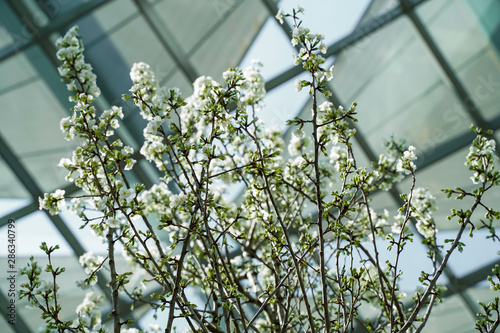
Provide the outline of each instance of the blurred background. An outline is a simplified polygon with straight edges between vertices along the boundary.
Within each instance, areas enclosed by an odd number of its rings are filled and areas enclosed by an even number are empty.
[[[500,121],[500,0],[327,0],[256,0],[0,0],[0,266],[7,267],[7,226],[9,218],[16,220],[17,270],[33,255],[44,260],[39,246],[42,241],[61,246],[56,263],[67,268],[61,287],[61,301],[73,310],[86,294],[75,287],[75,281],[83,279],[84,274],[77,258],[85,252],[104,253],[104,246],[87,230],[79,230],[80,222],[69,212],[54,217],[38,209],[38,197],[60,188],[68,195],[77,193],[77,188],[64,180],[66,171],[56,166],[61,158],[70,156],[76,143],[65,141],[59,127],[60,118],[70,115],[69,95],[57,72],[55,40],[73,25],[78,24],[86,49],[86,61],[92,63],[102,95],[96,104],[101,111],[115,104],[124,107],[125,118],[117,135],[138,152],[142,144],[144,123],[137,109],[120,98],[132,86],[128,73],[133,63],[141,61],[149,64],[163,85],[179,87],[185,97],[191,94],[193,81],[202,74],[222,82],[222,72],[233,66],[247,67],[254,58],[260,61],[268,95],[260,116],[268,126],[280,126],[288,139],[286,120],[311,112],[307,92],[295,93],[294,80],[307,77],[301,67],[293,67],[290,20],[281,26],[274,17],[279,8],[288,13],[298,5],[304,6],[303,25],[325,34],[327,47],[327,65],[335,64],[334,78],[330,83],[331,101],[346,108],[355,100],[359,105],[354,148],[361,165],[370,165],[383,151],[382,140],[393,134],[406,140],[417,148],[417,186],[429,188],[436,197],[439,209],[435,215],[440,240],[453,237],[457,223],[445,219],[457,202],[446,200],[440,189],[459,186],[467,190],[473,188],[464,161],[474,134],[468,129],[471,124],[493,130],[498,149]],[[490,290],[486,279],[494,265],[500,263],[497,253],[500,249],[498,242],[484,240],[485,232],[477,232],[474,239],[464,238],[467,247],[452,259],[443,280],[446,287],[445,298],[431,317],[425,332],[472,332],[479,308],[475,300],[488,300],[500,295]],[[36,312],[25,309],[26,301],[16,301],[16,326],[8,325],[7,311],[9,282],[3,274],[0,278],[1,332],[36,332],[40,323]],[[417,258],[425,258],[426,247],[415,244],[404,259],[407,265],[402,288],[411,291],[420,270],[425,268]],[[373,206],[378,210],[399,208],[398,193],[410,189],[407,180],[392,191],[376,194]],[[154,169],[136,153],[135,181],[151,186],[159,176]],[[149,307],[137,307],[131,315],[138,320],[136,328],[148,329],[148,323],[165,324],[154,320]],[[496,188],[485,201],[493,207],[500,208],[500,191]],[[62,311],[65,319],[75,317],[74,311]],[[106,289],[106,281],[101,279],[95,290]]]

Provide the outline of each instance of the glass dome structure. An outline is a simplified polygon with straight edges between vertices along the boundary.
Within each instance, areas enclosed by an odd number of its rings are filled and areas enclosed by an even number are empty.
[[[16,221],[17,271],[33,255],[44,260],[38,246],[43,241],[62,245],[57,264],[66,267],[70,275],[61,284],[62,301],[74,308],[86,294],[73,284],[84,275],[77,258],[88,250],[98,253],[104,249],[88,232],[79,229],[79,220],[67,212],[55,217],[38,210],[38,197],[61,187],[68,195],[79,190],[65,179],[65,171],[57,167],[60,159],[69,155],[76,146],[65,141],[58,122],[72,111],[66,88],[58,76],[55,40],[74,24],[78,25],[86,48],[86,60],[93,65],[102,94],[98,105],[102,110],[117,104],[124,108],[125,120],[117,135],[138,152],[145,124],[135,108],[120,98],[132,86],[128,74],[132,63],[142,61],[149,64],[163,85],[180,88],[185,97],[192,92],[192,82],[202,74],[220,81],[223,70],[235,66],[246,67],[255,57],[262,62],[268,96],[262,116],[267,126],[282,126],[287,140],[286,120],[311,111],[307,94],[294,93],[294,81],[304,75],[302,68],[293,66],[290,25],[281,25],[274,19],[279,7],[288,11],[298,3],[305,8],[304,24],[323,33],[328,44],[327,63],[335,65],[334,77],[329,86],[334,104],[348,107],[354,100],[359,104],[354,148],[362,162],[376,161],[383,147],[380,143],[392,133],[418,148],[417,177],[420,186],[429,188],[437,198],[438,213],[434,216],[443,241],[458,226],[446,220],[452,206],[440,189],[458,186],[470,188],[469,174],[463,163],[474,134],[468,129],[471,124],[492,131],[500,154],[500,2],[496,0],[369,0],[345,1],[237,0],[92,0],[0,0],[0,238],[0,266],[7,267],[6,229],[9,219]],[[500,264],[498,243],[482,241],[481,234],[473,239],[463,239],[469,246],[451,261],[445,275],[446,296],[429,321],[426,332],[471,332],[479,309],[476,301],[494,298],[486,280],[494,264]],[[7,324],[8,282],[3,276],[0,282],[0,326],[3,332],[36,332],[41,320],[33,319],[34,312],[25,308],[26,302],[17,301],[16,326]],[[409,186],[404,181],[391,191],[377,194],[373,201],[378,209],[400,207],[399,193]],[[138,153],[134,176],[149,188],[158,177],[156,171]],[[133,314],[139,328],[146,328],[151,314],[146,307],[137,307]],[[487,199],[491,206],[500,208],[500,191],[496,190]],[[409,270],[419,271],[418,263],[408,256]],[[105,278],[97,285],[106,293]],[[405,285],[411,288],[411,279],[403,280]],[[62,314],[68,318],[75,314],[67,312]],[[415,251],[427,251],[423,246]]]

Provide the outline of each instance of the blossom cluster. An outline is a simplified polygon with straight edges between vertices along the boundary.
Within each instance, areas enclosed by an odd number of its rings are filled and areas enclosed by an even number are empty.
[[[320,33],[312,33],[308,28],[301,26],[302,22],[298,19],[298,14],[303,13],[304,9],[301,7],[294,9],[292,14],[284,14],[279,10],[276,17],[282,25],[285,17],[291,17],[294,21],[294,26],[292,32],[292,37],[291,42],[292,46],[299,48],[299,53],[293,55],[295,66],[302,64],[303,68],[312,74],[317,83],[317,87],[313,88],[314,83],[306,80],[297,79],[295,85],[297,93],[305,87],[310,87],[309,92],[311,95],[314,89],[327,97],[331,96],[331,92],[327,87],[326,83],[333,78],[333,65],[328,69],[322,68],[326,61],[322,54],[327,53],[327,48],[324,42],[324,35]]]
[[[496,152],[496,144],[495,140],[481,136],[474,141],[473,145],[470,146],[468,156],[467,154],[465,165],[474,173],[471,179],[474,184],[478,184],[486,181],[490,181],[495,178],[494,161],[498,159]]]
[[[78,305],[76,309],[77,319],[74,324],[78,327],[82,327],[84,332],[93,332],[106,333],[110,331],[102,324],[102,322],[100,310],[100,306],[103,300],[103,295],[99,295],[95,296],[93,291],[91,291],[86,293],[85,297],[82,303]]]
[[[96,83],[96,75],[93,73],[91,64],[85,62],[84,55],[83,56],[84,47],[78,34],[78,27],[74,26],[62,37],[58,38],[56,45],[59,49],[56,55],[59,60],[64,63],[58,69],[60,76],[67,80],[67,86],[68,90],[77,94],[78,95],[82,93],[88,96],[92,99],[97,98],[100,94],[100,90]],[[75,97],[71,99],[76,102],[77,98]]]
[[[94,285],[97,281],[97,277],[96,272],[101,269],[105,259],[101,256],[94,256],[91,250],[82,255],[79,259],[79,264],[83,267],[85,272],[89,277],[84,283],[81,283],[81,285]]]
[[[399,140],[392,136],[384,142],[385,147],[387,151],[385,154],[380,154],[378,162],[374,164],[375,168],[374,175],[375,180],[374,185],[379,189],[386,191],[390,190],[395,183],[399,183],[405,176],[409,175],[417,169],[413,161],[417,159],[414,146],[408,146],[404,140]]]
[[[78,35],[78,28],[74,27],[64,36],[58,39],[56,44],[60,49],[57,54],[58,58],[62,63],[59,69],[62,78],[68,82],[68,89],[75,94],[69,98],[75,103],[72,116],[61,119],[60,126],[67,140],[80,139],[80,145],[73,153],[72,158],[62,158],[59,165],[68,170],[67,180],[72,181],[86,192],[87,196],[72,199],[70,208],[85,219],[84,207],[92,207],[104,213],[103,219],[98,223],[92,223],[94,231],[102,235],[109,227],[118,228],[122,223],[117,215],[116,207],[132,201],[135,197],[135,188],[127,185],[122,176],[123,171],[131,170],[136,162],[132,157],[134,149],[115,137],[115,130],[119,128],[119,120],[123,119],[124,115],[121,107],[114,106],[98,115],[96,108],[92,105],[100,94],[95,75],[90,64],[86,63],[83,55],[84,47]],[[39,200],[40,208],[49,210],[50,214],[58,214],[65,203],[64,190],[57,190],[52,194],[45,194],[43,199]]]
[[[396,170],[399,172],[403,172],[406,174],[410,174],[410,173],[415,171],[416,167],[413,161],[417,159],[416,155],[415,154],[415,147],[413,146],[409,146],[407,150],[404,151],[402,156],[398,161],[396,166]]]
[[[436,204],[436,198],[431,193],[428,189],[422,188],[416,188],[413,192],[412,202],[413,210],[411,217],[416,220],[416,227],[419,233],[426,238],[433,237],[438,230],[435,228],[435,224],[432,215],[437,209]]]

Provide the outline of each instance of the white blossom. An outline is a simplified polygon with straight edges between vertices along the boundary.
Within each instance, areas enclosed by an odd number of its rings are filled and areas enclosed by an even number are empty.
[[[92,251],[90,251],[83,254],[83,255],[79,257],[79,262],[82,267],[83,265],[86,274],[90,274],[94,272],[97,269],[101,269],[104,258],[101,256],[94,256]]]
[[[301,91],[303,86],[302,85],[302,80],[298,79],[296,79],[295,82],[295,91],[297,92]]]
[[[417,159],[417,158],[414,152],[415,151],[415,147],[410,145],[406,151],[405,150],[402,157],[397,162],[396,171],[401,173],[410,174],[411,172],[416,170],[416,166],[413,161]]]
[[[431,193],[428,189],[422,188],[416,188],[413,192],[413,197],[412,204],[415,210],[412,214],[412,217],[417,221],[416,226],[418,232],[426,238],[432,237],[437,231],[435,227],[434,221],[432,215],[436,210],[436,199]]]
[[[278,11],[278,12],[275,17],[280,23],[282,25],[284,23],[283,16],[281,9],[281,7]]]
[[[161,328],[160,327],[158,324],[149,324],[149,327],[152,333],[159,332]]]
[[[122,187],[119,191],[120,200],[128,202],[130,202],[135,198],[136,194],[135,190],[132,188],[130,188]]]
[[[320,51],[322,54],[326,54],[327,53],[327,49],[326,45],[322,42],[321,41],[320,47]]]
[[[109,227],[114,228],[116,228],[120,226],[121,224],[121,220],[114,217],[110,217],[112,218],[108,218],[106,221]]]
[[[155,78],[154,74],[151,69],[149,65],[143,62],[138,62],[140,63],[135,63],[133,64],[130,72],[130,76],[131,80],[135,83],[141,83],[146,84],[153,81]]]
[[[264,79],[260,73],[260,67],[263,65],[257,61],[252,61],[252,65],[244,69],[243,74],[245,83],[247,87],[244,94],[242,95],[240,99],[242,103],[252,104],[263,100],[266,92],[265,87],[265,83]]]

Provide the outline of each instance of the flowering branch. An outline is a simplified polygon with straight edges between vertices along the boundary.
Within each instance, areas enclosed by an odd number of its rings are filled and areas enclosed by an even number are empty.
[[[57,214],[68,205],[107,246],[106,257],[87,253],[79,258],[88,277],[78,285],[85,288],[95,284],[103,267],[109,278],[114,332],[134,332],[119,301],[130,297],[131,305],[142,303],[165,315],[160,323],[166,332],[172,332],[180,322],[194,332],[348,332],[361,327],[377,332],[422,331],[440,297],[439,280],[452,254],[463,249],[461,238],[465,229],[488,228],[491,240],[499,240],[493,224],[500,214],[485,203],[484,195],[500,183],[499,173],[494,169],[495,143],[477,129],[466,163],[472,173],[471,181],[478,186],[472,192],[457,188],[445,192],[450,196],[475,198],[469,210],[453,210],[449,218],[458,218],[459,228],[445,255],[441,256],[443,246],[437,243],[436,224],[433,218],[436,199],[427,189],[416,187],[416,148],[394,138],[385,141],[386,153],[370,166],[360,166],[350,142],[357,132],[350,125],[356,121],[356,102],[346,109],[329,102],[333,66],[324,69],[326,48],[323,35],[311,33],[299,18],[304,9],[298,8],[290,14],[278,13],[277,20],[293,20],[292,45],[298,48],[293,60],[311,74],[309,80],[296,80],[296,91],[307,88],[312,102],[311,115],[290,119],[291,137],[286,147],[280,130],[264,128],[258,117],[265,96],[264,81],[257,63],[243,70],[236,68],[224,71],[222,84],[209,77],[200,77],[193,84],[193,94],[185,99],[177,88],[161,87],[147,63],[135,63],[130,71],[132,86],[124,99],[132,101],[146,122],[140,154],[160,172],[161,176],[151,188],[133,182],[130,173],[136,165],[134,149],[118,139],[114,133],[124,115],[122,109],[114,106],[99,113],[93,105],[100,93],[92,67],[84,61],[84,49],[76,27],[58,40],[59,71],[72,94],[73,114],[61,121],[61,128],[67,140],[80,140],[71,158],[62,159],[60,165],[68,171],[68,177],[85,193],[70,198],[60,189],[39,199],[41,209]],[[50,283],[41,283],[41,269],[33,259],[22,272],[28,279],[21,292],[41,313],[49,328],[79,332],[109,332],[101,322],[100,297],[89,292],[78,309],[76,320],[64,322],[59,319],[60,303],[56,296],[56,279],[64,270],[53,268],[50,254],[53,249],[45,245],[44,250],[49,257]],[[431,273],[422,272],[412,308],[405,307],[406,296],[399,288],[403,268],[402,253],[414,239],[413,228],[428,249],[433,269]],[[411,185],[401,197],[403,204],[393,217],[387,209],[376,211],[370,199],[379,191],[388,191],[405,177],[411,177]],[[479,331],[492,332],[498,325],[498,301],[482,305],[484,313],[476,325]],[[363,318],[360,313],[370,303],[376,311],[374,318]],[[486,210],[485,220],[474,223],[477,207]],[[116,259],[123,255],[129,266],[117,266]],[[240,194],[235,203],[231,199],[238,190]],[[492,289],[500,288],[491,277]]]

